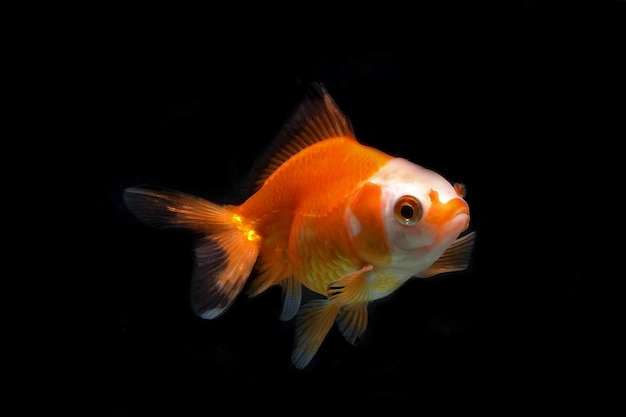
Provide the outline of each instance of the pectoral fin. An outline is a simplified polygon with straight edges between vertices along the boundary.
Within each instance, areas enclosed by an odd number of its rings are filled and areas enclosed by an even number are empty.
[[[475,232],[471,232],[455,240],[452,244],[443,254],[439,259],[433,263],[429,269],[416,275],[417,277],[426,278],[439,274],[449,272],[461,271],[467,268],[475,240]]]
[[[366,301],[369,301],[369,293],[367,283],[365,278],[365,274],[373,269],[373,265],[367,265],[359,270],[348,274],[328,285],[328,296],[331,301],[344,305],[359,303]]]
[[[369,289],[366,278],[366,274],[373,269],[373,265],[367,265],[357,271],[348,274],[332,283],[328,286],[328,296],[331,301],[341,305],[337,318],[337,324],[340,331],[349,343],[355,344],[359,341],[366,329],[368,320],[367,306],[369,299]]]

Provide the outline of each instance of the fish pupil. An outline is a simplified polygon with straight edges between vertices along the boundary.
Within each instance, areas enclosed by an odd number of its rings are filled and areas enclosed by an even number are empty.
[[[400,208],[400,212],[403,217],[408,220],[412,219],[414,215],[414,210],[412,206],[407,203],[406,203]]]

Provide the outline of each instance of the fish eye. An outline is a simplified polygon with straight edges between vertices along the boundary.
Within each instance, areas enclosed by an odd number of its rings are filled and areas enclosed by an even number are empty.
[[[415,197],[406,195],[399,198],[394,207],[394,214],[397,220],[402,224],[406,225],[410,225],[414,224],[420,220],[422,216],[423,212],[421,203]]]

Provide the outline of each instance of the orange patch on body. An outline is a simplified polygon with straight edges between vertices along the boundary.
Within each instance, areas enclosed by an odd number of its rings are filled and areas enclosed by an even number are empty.
[[[385,238],[385,234],[381,212],[382,212],[381,204],[382,190],[379,185],[371,183],[365,183],[350,205],[351,212],[358,221],[360,226],[359,232],[355,235],[354,244],[356,251],[361,257],[371,263],[379,265],[384,265],[388,264],[390,260],[388,247]]]

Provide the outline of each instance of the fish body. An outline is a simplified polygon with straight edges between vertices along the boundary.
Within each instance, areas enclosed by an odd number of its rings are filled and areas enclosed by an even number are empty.
[[[451,183],[441,175],[402,158],[398,158],[358,142],[348,121],[325,89],[319,85],[306,98],[279,134],[274,152],[259,176],[253,193],[241,205],[220,205],[199,197],[171,190],[137,187],[127,188],[123,194],[127,206],[144,223],[158,227],[174,227],[198,233],[191,287],[191,304],[194,311],[203,318],[214,319],[222,315],[244,289],[249,296],[255,296],[276,285],[280,286],[283,304],[280,319],[285,320],[295,319],[295,341],[291,360],[297,368],[304,368],[314,356],[334,323],[350,343],[356,343],[367,329],[367,310],[369,302],[390,295],[412,277],[427,278],[441,273],[466,270],[474,241],[474,231],[461,236],[469,227],[470,218],[464,185]],[[302,286],[320,296],[301,305]]]

